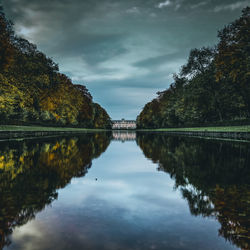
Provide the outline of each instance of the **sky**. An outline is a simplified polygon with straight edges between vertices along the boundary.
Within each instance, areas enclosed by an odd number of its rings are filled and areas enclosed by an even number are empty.
[[[146,103],[156,97],[156,92],[167,89],[173,81],[172,75],[179,72],[181,66],[186,62],[191,49],[206,46],[213,46],[217,41],[217,31],[240,16],[243,8],[250,5],[250,1],[216,0],[206,0],[202,1],[194,0],[41,0],[0,0],[3,5],[8,18],[15,22],[15,31],[21,36],[36,44],[40,50],[59,64],[60,71],[70,77],[74,83],[85,85],[90,91],[95,101],[102,105],[113,119],[135,119]]]

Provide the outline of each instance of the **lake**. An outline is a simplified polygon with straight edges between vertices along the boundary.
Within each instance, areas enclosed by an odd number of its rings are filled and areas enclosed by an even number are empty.
[[[161,133],[140,133],[116,131],[112,133],[87,133],[80,136],[70,136],[4,141],[0,141],[0,249],[26,249],[30,250],[51,249],[103,249],[107,250],[126,249],[191,249],[214,249],[250,249],[250,143],[244,142],[171,136]]]

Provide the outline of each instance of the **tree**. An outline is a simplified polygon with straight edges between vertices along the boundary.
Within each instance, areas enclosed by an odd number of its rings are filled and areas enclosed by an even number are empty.
[[[200,49],[192,49],[189,55],[188,61],[187,64],[182,67],[180,75],[182,76],[189,77],[187,76],[194,77],[198,74],[203,74],[209,67],[214,59],[215,51],[215,49],[213,48],[204,47]]]
[[[13,124],[14,123],[29,123],[57,125],[106,128],[111,126],[111,121],[109,116],[104,109],[93,102],[91,95],[85,86],[81,85],[74,85],[71,80],[66,75],[59,73],[59,67],[53,60],[37,49],[37,46],[22,38],[15,35],[12,28],[12,23],[6,19],[2,8],[0,8],[0,112],[1,122]]]
[[[250,8],[248,7],[243,9],[241,17],[232,23],[228,25],[217,34],[220,40],[218,46],[218,53],[215,58],[216,68],[216,77],[218,82],[225,81],[229,81],[236,85],[238,91],[243,98],[249,117],[250,115],[250,28]]]
[[[228,124],[236,120],[242,120],[246,121],[250,116],[250,32],[250,8],[248,7],[243,10],[243,16],[225,27],[219,34],[220,41],[218,46],[210,48],[191,49],[187,63],[183,65],[179,74],[174,74],[174,81],[167,90],[158,93],[158,97],[145,105],[142,111],[137,118],[137,128],[175,127],[208,125],[217,124]]]
[[[12,62],[13,60],[13,47],[11,43],[11,39],[12,40],[14,35],[13,28],[12,29],[13,24],[9,21],[7,20],[3,11],[3,9],[0,5],[0,71],[6,71]]]

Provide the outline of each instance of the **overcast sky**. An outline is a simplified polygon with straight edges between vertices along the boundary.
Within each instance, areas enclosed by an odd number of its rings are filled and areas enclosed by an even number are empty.
[[[190,49],[214,45],[217,40],[217,30],[240,16],[242,8],[246,7],[249,1],[217,0],[133,0],[0,0],[4,6],[6,14],[15,24],[15,30],[21,35],[37,45],[39,49],[59,63],[60,71],[68,75],[74,82],[86,85],[96,101],[105,108],[113,119],[135,119],[145,104],[156,96],[156,92],[166,89],[172,81],[172,74],[179,71],[181,65],[186,62]]]

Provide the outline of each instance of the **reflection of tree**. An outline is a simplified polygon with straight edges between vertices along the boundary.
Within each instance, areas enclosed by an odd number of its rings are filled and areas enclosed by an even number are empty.
[[[250,189],[245,186],[229,186],[231,187],[224,188],[216,187],[214,196],[212,201],[213,201],[215,208],[217,212],[217,218],[221,225],[222,225],[219,234],[228,239],[233,243],[240,247],[244,249],[249,249],[250,247]]]
[[[220,222],[221,226],[219,234],[237,246],[243,249],[250,249],[250,188],[249,184],[250,176],[250,157],[249,144],[236,142],[233,143],[224,141],[202,140],[196,138],[170,137],[158,134],[138,134],[137,136],[137,142],[143,151],[146,157],[159,164],[159,170],[167,172],[175,181],[175,188],[179,188],[182,192],[183,198],[187,200],[190,208],[190,212],[194,215],[213,216]]]
[[[35,217],[35,214],[43,209],[54,200],[58,198],[57,189],[65,187],[73,177],[80,177],[85,175],[91,166],[91,162],[93,158],[99,157],[101,153],[105,151],[109,144],[110,140],[110,135],[102,133],[96,134],[87,134],[81,137],[69,138],[58,138],[42,140],[18,142],[10,142],[7,144],[0,144],[0,248],[11,243],[7,236],[12,233],[13,229],[17,226],[23,225],[31,219]]]

